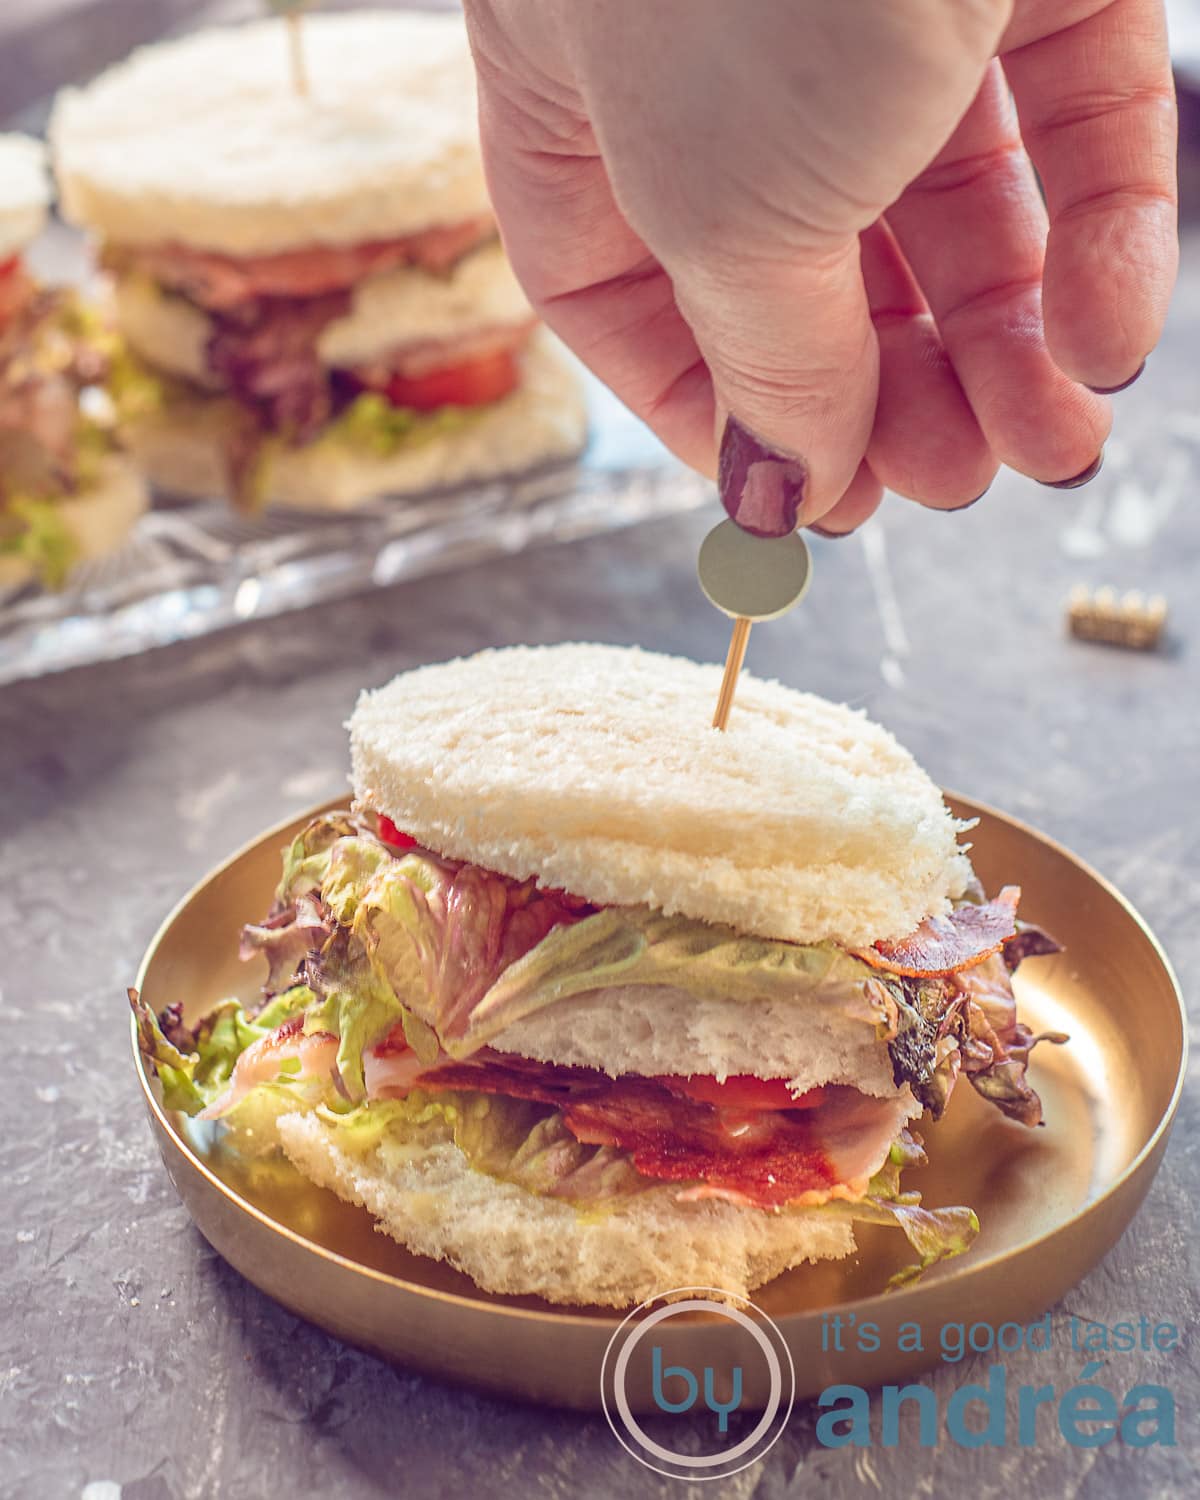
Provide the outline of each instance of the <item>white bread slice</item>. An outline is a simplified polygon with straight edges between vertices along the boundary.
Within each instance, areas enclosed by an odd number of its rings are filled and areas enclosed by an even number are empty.
[[[0,262],[22,251],[40,232],[45,222],[50,195],[44,148],[38,140],[19,134],[2,134],[0,138]]]
[[[546,334],[533,339],[522,357],[522,385],[511,395],[473,416],[466,425],[384,456],[326,437],[299,449],[281,449],[270,463],[266,502],[305,510],[347,510],[374,498],[412,495],[431,489],[515,473],[547,461],[568,458],[580,452],[586,436],[586,410],[580,378]],[[124,436],[151,484],[165,492],[186,498],[209,498],[225,493],[222,438],[229,416],[227,400],[198,394],[175,400],[130,422]]]
[[[433,226],[458,224],[489,211],[477,134],[474,73],[462,18],[451,14],[364,11],[347,14],[307,14],[302,22],[310,93],[303,97],[292,85],[286,22],[276,18],[237,27],[208,30],[140,49],[88,85],[60,93],[51,119],[50,136],[65,214],[112,242],[136,245],[177,241],[195,248],[242,255],[396,238]]]
[[[677,1203],[666,1193],[651,1191],[602,1214],[582,1215],[569,1203],[536,1195],[472,1169],[452,1141],[418,1146],[387,1139],[368,1153],[349,1153],[337,1146],[336,1132],[312,1114],[294,1113],[278,1118],[278,1134],[287,1155],[305,1176],[374,1214],[379,1228],[416,1253],[448,1261],[491,1293],[540,1296],[555,1303],[623,1307],[678,1287],[705,1284],[741,1297],[801,1262],[842,1258],[856,1248],[851,1225],[844,1219],[812,1208],[777,1214],[718,1201]]]
[[[485,329],[523,325],[531,316],[530,308],[497,241],[468,254],[444,277],[413,268],[400,268],[371,277],[354,286],[351,312],[327,325],[316,345],[323,364],[329,368],[347,368],[385,357],[400,345],[447,339]],[[136,274],[117,276],[114,287],[117,324],[133,351],[160,370],[215,389],[219,386],[208,367],[206,347],[215,327],[205,311],[181,297],[164,293],[145,276]]]
[[[891,735],[860,712],[743,673],[727,733],[710,728],[722,668],[630,649],[595,644],[503,649],[412,671],[361,697],[349,723],[355,793],[436,852],[608,904],[638,904],[733,926],[745,932],[804,943],[830,939],[853,947],[908,934],[929,914],[945,912],[970,879],[970,864],[955,840],[959,829],[936,787]]]
[[[811,995],[798,1002],[768,997],[749,1002],[696,996],[672,987],[610,987],[557,1003],[506,1028],[493,1045],[506,1052],[560,1065],[596,1068],[615,1078],[625,1074],[728,1077],[739,1075],[786,1080],[795,1095],[825,1083],[847,1083],[876,1098],[897,1096],[887,1044],[877,1038],[865,1002],[857,1015],[848,1011],[844,995],[828,997],[828,1004]]]
[[[95,485],[74,495],[54,502],[56,511],[72,535],[77,553],[73,568],[77,568],[84,562],[110,553],[120,547],[148,503],[146,487],[139,473],[126,458],[114,453],[101,460],[99,479]],[[23,557],[0,554],[0,586],[9,587],[19,586],[34,577],[33,569]]]

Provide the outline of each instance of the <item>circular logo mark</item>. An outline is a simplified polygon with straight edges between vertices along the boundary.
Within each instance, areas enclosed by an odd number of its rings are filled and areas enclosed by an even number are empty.
[[[611,1429],[624,1448],[643,1465],[667,1476],[695,1481],[727,1477],[759,1461],[783,1433],[794,1402],[795,1380],[792,1358],[778,1326],[750,1300],[712,1287],[687,1287],[662,1292],[634,1309],[620,1324],[606,1347],[601,1373],[602,1406]]]

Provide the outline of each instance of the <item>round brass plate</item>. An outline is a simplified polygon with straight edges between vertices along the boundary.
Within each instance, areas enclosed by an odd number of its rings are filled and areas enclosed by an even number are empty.
[[[1069,1031],[1070,1045],[1036,1049],[1030,1071],[1045,1104],[1046,1126],[1035,1131],[1007,1121],[962,1081],[942,1122],[922,1127],[931,1164],[906,1176],[931,1206],[965,1202],[977,1209],[983,1230],[971,1251],[901,1291],[880,1294],[889,1274],[911,1258],[899,1232],[869,1226],[855,1229],[860,1251],[848,1260],[790,1271],[756,1293],[755,1301],[778,1322],[793,1354],[800,1400],[837,1381],[869,1386],[910,1375],[937,1360],[937,1333],[943,1322],[1027,1320],[1040,1314],[1101,1259],[1132,1220],[1160,1163],[1182,1084],[1187,1048],[1182,1000],[1168,961],[1147,926],[1115,889],[1061,846],[994,810],[951,796],[956,814],[981,819],[972,836],[972,860],[987,889],[1020,883],[1023,916],[1042,925],[1065,945],[1064,953],[1028,961],[1015,977],[1021,1016],[1035,1030]],[[446,1265],[412,1255],[373,1228],[372,1217],[306,1182],[285,1161],[245,1159],[228,1133],[164,1112],[138,1053],[134,1055],[149,1114],[168,1172],[196,1224],[215,1249],[253,1283],[292,1310],[351,1342],[423,1371],[548,1404],[599,1410],[602,1354],[622,1314],[600,1309],[561,1309],[535,1299],[490,1296]],[[266,912],[278,876],[280,851],[313,812],[263,834],[200,883],[161,926],[142,963],[137,985],[154,1011],[178,1000],[191,1020],[228,995],[253,996],[261,974],[237,959],[239,928]],[[664,1324],[664,1359],[696,1369],[719,1360],[729,1323],[700,1317]],[[880,1324],[881,1353],[821,1351],[821,1317],[832,1309]],[[926,1330],[926,1354],[895,1353],[896,1329],[915,1320]],[[651,1409],[650,1392],[630,1390],[634,1411]],[[749,1388],[746,1407],[766,1398]]]

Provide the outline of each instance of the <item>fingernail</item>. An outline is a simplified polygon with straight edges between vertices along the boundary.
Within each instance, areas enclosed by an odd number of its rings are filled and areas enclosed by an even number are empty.
[[[845,539],[854,534],[854,531],[840,532],[826,529],[814,523],[809,523],[806,529],[826,539],[837,540]]]
[[[1135,372],[1126,381],[1111,387],[1102,387],[1088,386],[1087,388],[1096,394],[1105,395],[1115,394],[1125,390],[1140,378],[1146,367],[1146,363],[1144,359]]]
[[[950,513],[953,513],[965,510],[977,504],[990,491],[990,484],[985,490],[975,497],[959,505],[944,508]]]
[[[1076,475],[1060,481],[1039,481],[1045,486],[1063,490],[1068,490],[1080,487],[1094,479],[1101,469],[1105,451],[1101,449],[1097,456],[1086,468]]]
[[[802,460],[783,455],[765,445],[731,415],[726,422],[719,451],[718,482],[720,497],[728,515],[738,526],[756,536],[774,538],[788,535],[796,528],[808,478],[807,466]]]

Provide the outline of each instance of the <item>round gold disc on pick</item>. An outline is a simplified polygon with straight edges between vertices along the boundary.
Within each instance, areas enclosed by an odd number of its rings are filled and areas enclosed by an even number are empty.
[[[732,618],[760,622],[780,617],[801,600],[811,580],[811,561],[809,549],[798,531],[781,538],[760,538],[747,533],[730,520],[724,520],[707,535],[699,552],[698,575],[702,590],[713,605]]]

